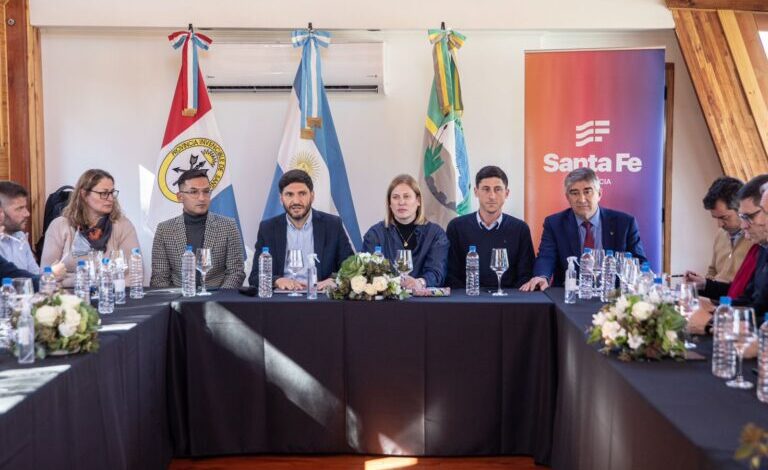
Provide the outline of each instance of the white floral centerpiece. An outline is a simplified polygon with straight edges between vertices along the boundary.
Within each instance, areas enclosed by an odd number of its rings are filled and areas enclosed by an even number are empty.
[[[100,318],[96,309],[76,296],[57,293],[34,301],[31,313],[35,321],[35,333],[36,355],[41,359],[48,355],[70,354],[80,352],[96,352],[99,346],[98,329]],[[11,324],[15,329],[21,313],[19,310],[15,310],[11,317]]]
[[[681,335],[686,322],[673,303],[664,302],[657,296],[652,295],[645,298],[639,295],[622,295],[613,303],[605,306],[593,316],[592,325],[588,330],[588,343],[603,343],[603,353],[617,352],[618,358],[625,361],[636,360],[656,360],[666,357],[685,359],[685,347]]]
[[[344,260],[335,279],[335,286],[328,291],[329,298],[339,300],[347,299],[356,300],[403,299],[408,297],[408,292],[401,288],[399,276],[394,274],[390,263],[385,257],[366,253],[357,253]]]

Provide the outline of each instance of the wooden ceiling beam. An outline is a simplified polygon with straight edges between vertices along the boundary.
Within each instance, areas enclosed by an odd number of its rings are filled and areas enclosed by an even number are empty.
[[[765,0],[666,0],[666,6],[670,9],[693,9],[716,10],[729,10],[759,12],[768,12],[768,2]]]

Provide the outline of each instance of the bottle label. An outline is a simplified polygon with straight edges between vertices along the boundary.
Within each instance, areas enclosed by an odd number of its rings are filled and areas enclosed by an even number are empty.
[[[568,290],[575,290],[578,288],[577,285],[577,280],[575,279],[566,279],[565,284],[565,289]]]
[[[29,331],[29,327],[17,327],[17,332],[18,344],[22,346],[27,346],[30,344]]]

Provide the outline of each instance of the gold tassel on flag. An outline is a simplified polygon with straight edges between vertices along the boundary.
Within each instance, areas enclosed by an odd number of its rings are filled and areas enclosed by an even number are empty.
[[[310,140],[314,138],[314,133],[313,129],[309,128],[302,128],[300,132],[300,138]]]
[[[321,128],[322,126],[322,118],[318,116],[319,117],[307,117],[307,126],[313,128]]]
[[[196,115],[197,111],[197,109],[193,108],[184,108],[182,112],[182,116],[188,117],[192,117]]]

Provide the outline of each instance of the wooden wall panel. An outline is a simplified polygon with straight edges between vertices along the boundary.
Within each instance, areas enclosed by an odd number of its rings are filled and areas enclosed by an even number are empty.
[[[742,86],[737,67],[717,11],[678,9],[672,9],[678,39],[713,141],[725,173],[743,179],[748,179],[756,174],[768,173],[768,154],[761,138],[750,104]]]

